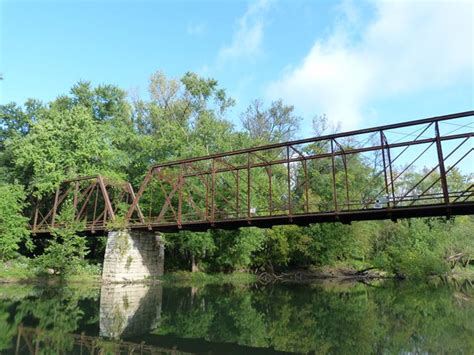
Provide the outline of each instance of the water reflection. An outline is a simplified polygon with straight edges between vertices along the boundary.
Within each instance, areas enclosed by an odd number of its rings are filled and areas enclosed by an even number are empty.
[[[397,283],[386,282],[372,285],[355,284],[246,286],[209,286],[200,288],[134,285],[108,285],[98,289],[44,288],[9,285],[0,289],[0,354],[73,353],[93,354],[148,353],[263,353],[276,352],[359,353],[474,353],[474,290],[467,284],[460,285]]]
[[[88,336],[83,333],[79,335],[75,334],[65,334],[65,340],[71,345],[66,348],[57,347],[55,343],[50,341],[54,336],[50,332],[36,328],[26,327],[19,325],[16,339],[15,354],[72,354],[91,355],[96,354],[100,355],[111,354],[171,354],[182,355],[191,353],[149,345],[142,342],[138,344],[133,342],[121,341],[120,342],[103,339],[99,337]]]
[[[159,324],[161,313],[162,294],[163,292],[161,285],[151,287],[148,285],[140,285],[136,284],[126,285],[111,284],[111,285],[102,285],[100,295],[100,336],[116,339],[128,337],[145,333],[157,328]]]

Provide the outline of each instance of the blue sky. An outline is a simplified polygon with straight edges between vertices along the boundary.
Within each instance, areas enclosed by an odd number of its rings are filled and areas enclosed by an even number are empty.
[[[0,104],[14,101],[20,103],[31,97],[47,101],[67,92],[78,80],[87,80],[95,84],[115,84],[132,93],[146,96],[148,77],[158,69],[171,77],[178,77],[188,71],[215,78],[238,103],[228,118],[238,124],[240,114],[253,99],[259,98],[267,102],[280,98],[296,107],[297,113],[304,118],[300,136],[311,136],[311,118],[325,113],[332,122],[341,122],[341,129],[358,128],[473,109],[474,95],[474,30],[473,25],[474,1],[400,1],[396,2],[332,1],[118,1],[16,1],[0,0],[0,71],[5,78],[0,84]]]

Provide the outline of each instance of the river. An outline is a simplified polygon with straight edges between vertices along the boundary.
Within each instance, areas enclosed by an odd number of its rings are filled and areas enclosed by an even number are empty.
[[[384,281],[368,284],[358,283],[330,283],[254,285],[211,285],[196,287],[168,284],[148,286],[142,285],[108,285],[93,287],[74,285],[64,286],[0,285],[0,354],[167,354],[187,354],[191,353],[222,354],[312,353],[325,354],[426,354],[474,354],[474,289],[468,284]]]

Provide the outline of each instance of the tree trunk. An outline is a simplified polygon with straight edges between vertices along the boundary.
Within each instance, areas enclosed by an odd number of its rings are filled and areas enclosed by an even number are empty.
[[[196,262],[195,257],[194,255],[191,255],[191,271],[194,272],[198,272],[199,270],[199,268]]]

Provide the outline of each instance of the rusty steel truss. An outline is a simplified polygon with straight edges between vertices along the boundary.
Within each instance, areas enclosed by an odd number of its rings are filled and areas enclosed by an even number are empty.
[[[33,233],[49,233],[52,227],[60,227],[62,222],[58,220],[58,216],[63,209],[65,205],[69,203],[74,208],[74,221],[80,223],[83,229],[95,233],[96,231],[103,232],[114,221],[118,212],[122,209],[127,210],[135,198],[135,196],[132,186],[128,183],[110,181],[102,176],[97,175],[77,178],[63,181],[57,189],[54,195],[44,197],[35,200],[31,214],[30,227]],[[135,210],[137,219],[143,218],[140,210],[138,206]]]
[[[269,227],[280,224],[307,225],[311,223],[332,222],[349,223],[353,221],[474,214],[473,147],[474,111],[460,113],[293,141],[187,159],[155,165],[149,169],[136,195],[130,185],[125,189],[129,204],[125,218],[130,228],[174,232],[181,230],[203,231],[212,228],[230,229],[247,226]],[[111,206],[118,203],[108,196],[106,183],[99,177],[81,179],[90,182],[89,186],[77,187],[78,179],[65,182],[69,189],[74,188],[77,196],[77,220],[85,220],[87,230],[95,231],[107,229],[107,221],[114,218],[116,212]],[[48,211],[34,218],[32,230],[38,232],[46,231],[55,224],[55,216],[66,193],[57,191]],[[90,216],[90,195],[94,189],[101,192],[103,212]]]

